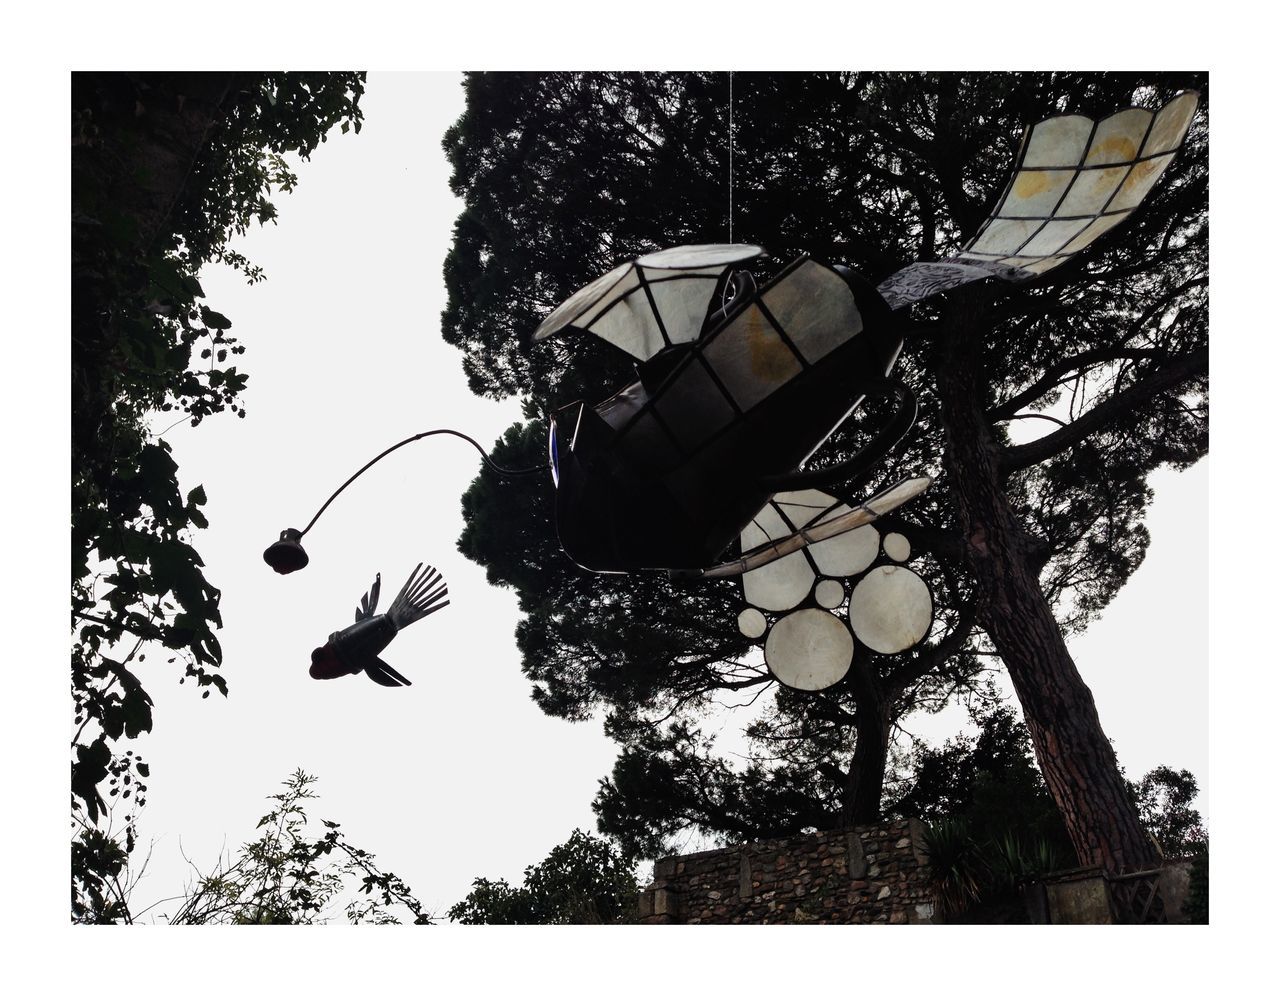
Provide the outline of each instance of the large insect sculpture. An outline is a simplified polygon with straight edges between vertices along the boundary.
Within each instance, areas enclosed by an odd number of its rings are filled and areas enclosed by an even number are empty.
[[[657,251],[618,266],[578,291],[546,317],[533,336],[535,342],[570,333],[595,335],[635,360],[636,378],[599,402],[575,401],[551,414],[548,436],[558,538],[566,555],[588,571],[664,570],[685,578],[741,577],[745,605],[737,623],[745,637],[764,640],[765,661],[779,681],[807,691],[829,687],[847,674],[857,643],[880,655],[902,652],[924,640],[932,625],[932,600],[925,582],[908,566],[911,545],[898,533],[881,536],[871,523],[929,488],[929,476],[910,477],[859,501],[838,494],[877,465],[913,424],[917,407],[907,388],[889,377],[905,340],[895,313],[947,290],[986,278],[1023,283],[1072,259],[1133,213],[1177,154],[1198,106],[1198,95],[1188,90],[1155,111],[1133,106],[1096,121],[1081,115],[1055,115],[1026,130],[1012,177],[992,214],[961,252],[945,261],[912,263],[875,287],[846,268],[801,256],[760,287],[745,266],[764,252],[753,245],[692,245]],[[805,463],[871,395],[893,400],[893,415],[860,453],[833,467],[808,471]],[[287,529],[263,557],[282,574],[306,565],[300,531]]]

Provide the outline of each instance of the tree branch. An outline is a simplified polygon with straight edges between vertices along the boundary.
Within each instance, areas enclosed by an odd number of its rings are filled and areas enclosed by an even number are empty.
[[[987,418],[991,425],[1012,418],[1017,412],[1053,389],[1064,374],[1097,364],[1118,359],[1158,359],[1168,357],[1163,350],[1136,348],[1118,348],[1106,347],[1086,351],[1060,361],[1052,366],[1032,385],[988,411]]]
[[[1208,346],[1203,346],[1160,367],[1157,371],[1097,405],[1065,427],[1035,441],[1005,449],[1000,458],[1001,470],[1007,475],[1040,463],[1078,444],[1091,434],[1107,427],[1119,418],[1159,395],[1180,386],[1191,378],[1208,370]]]
[[[934,647],[894,671],[884,682],[885,698],[890,701],[897,699],[909,685],[938,667],[946,660],[960,652],[972,631],[976,620],[976,609],[973,601],[962,604],[958,621],[950,633]]]

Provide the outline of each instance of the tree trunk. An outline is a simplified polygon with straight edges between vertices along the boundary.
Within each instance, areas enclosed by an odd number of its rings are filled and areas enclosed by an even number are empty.
[[[856,738],[854,752],[845,784],[839,822],[840,829],[876,823],[879,819],[892,720],[890,704],[882,690],[874,664],[864,658],[854,661],[851,677],[856,694],[855,734]]]
[[[984,334],[980,293],[964,295],[949,314],[945,360],[939,365],[938,387],[946,436],[945,466],[954,486],[959,522],[978,593],[978,621],[1004,660],[1020,702],[1039,766],[1067,827],[1080,862],[1118,872],[1153,866],[1159,858],[1130,798],[1112,748],[1102,729],[1092,695],[1076,668],[1038,579],[1040,559],[1035,543],[1008,501],[999,467],[999,450],[983,411],[988,392],[978,361]]]

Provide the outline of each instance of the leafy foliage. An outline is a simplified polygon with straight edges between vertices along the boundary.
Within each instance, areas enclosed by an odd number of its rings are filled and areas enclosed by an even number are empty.
[[[1137,800],[1139,812],[1144,824],[1159,844],[1162,854],[1167,858],[1183,858],[1196,856],[1207,851],[1208,840],[1199,812],[1190,805],[1199,790],[1195,777],[1186,769],[1178,771],[1162,765],[1145,774],[1133,787]]]
[[[1209,894],[1209,851],[1207,845],[1193,860],[1190,873],[1188,892],[1183,911],[1188,923],[1201,924],[1209,924],[1209,911],[1210,907]]]
[[[566,842],[555,847],[546,858],[526,869],[522,886],[514,887],[503,880],[475,879],[470,894],[447,911],[450,920],[467,924],[596,924],[632,922],[636,914],[639,887],[635,877],[634,861],[626,859],[610,842],[576,829]]]
[[[1100,612],[1142,561],[1149,538],[1141,518],[1152,496],[1145,479],[1156,466],[1188,466],[1207,450],[1207,80],[1202,74],[1064,73],[740,73],[734,75],[734,236],[770,250],[757,277],[801,253],[840,263],[876,282],[911,261],[938,259],[970,238],[1002,192],[1023,126],[1062,111],[1101,116],[1132,101],[1152,107],[1185,86],[1201,90],[1202,110],[1185,149],[1125,230],[1026,289],[985,288],[918,306],[905,319],[909,343],[897,370],[922,403],[918,424],[882,471],[884,481],[924,470],[938,483],[891,526],[905,533],[938,577],[941,640],[891,675],[889,663],[864,656],[850,681],[818,696],[766,696],[763,721],[750,729],[751,756],[744,765],[724,764],[695,730],[712,708],[747,705],[774,683],[732,625],[741,601],[732,582],[677,587],[661,576],[590,576],[557,555],[548,481],[501,482],[483,472],[464,500],[463,552],[487,568],[491,582],[514,588],[525,616],[516,633],[535,698],[546,711],[572,720],[603,712],[625,751],[596,804],[603,823],[650,852],[677,826],[733,835],[838,819],[854,805],[852,787],[884,757],[872,748],[856,766],[857,742],[889,741],[894,723],[915,708],[933,709],[981,681],[978,652],[994,649],[977,616],[1002,606],[973,568],[974,531],[964,527],[954,461],[960,443],[977,447],[999,471],[994,490],[1026,535],[1016,555],[1032,565],[1026,598],[1049,603],[1062,632],[1078,631]],[[444,271],[450,299],[442,317],[444,338],[458,347],[473,390],[486,396],[522,396],[527,422],[510,430],[493,455],[513,462],[540,453],[547,411],[580,397],[594,404],[631,374],[627,360],[592,336],[533,345],[531,334],[548,310],[620,261],[666,245],[728,241],[728,82],[726,73],[523,73],[469,75],[466,112],[445,137],[456,193],[466,201]],[[980,430],[960,425],[944,405],[942,387],[958,368],[973,372],[965,400],[979,407]],[[848,457],[863,442],[875,410],[836,432],[814,467]],[[1043,437],[1014,446],[1009,429],[1016,420],[1050,427]],[[981,309],[981,333],[952,334],[975,300]],[[1107,753],[1100,727],[1090,734],[1093,748]],[[1058,677],[1074,668],[1063,648]],[[771,782],[789,790],[759,794]]]
[[[1007,705],[974,710],[979,729],[977,737],[957,736],[938,748],[919,746],[904,758],[903,768],[894,775],[896,795],[889,809],[899,817],[913,816],[926,820],[934,884],[940,911],[950,919],[971,918],[978,922],[1020,920],[1024,915],[1019,893],[1023,884],[1070,865],[1071,843],[1033,758],[1027,732]],[[1192,857],[1206,861],[1193,866],[1188,916],[1198,916],[1207,891],[1207,840],[1199,814],[1190,804],[1199,790],[1191,773],[1160,766],[1130,784],[1144,827],[1159,843],[1165,858]]]
[[[344,907],[348,923],[400,924],[397,912],[419,925],[432,921],[402,879],[377,867],[374,855],[349,843],[336,822],[323,820],[324,833],[318,837],[309,836],[305,802],[317,797],[310,787],[317,780],[299,769],[284,784],[284,791],[268,797],[276,804],[257,823],[263,834],[243,847],[236,858],[220,860],[214,871],[203,875],[175,914],[164,918],[172,925],[315,924],[325,922],[335,899],[352,886],[369,898],[349,900]]]
[[[980,704],[972,715],[978,726],[977,736],[957,735],[936,748],[918,743],[908,755],[895,777],[894,796],[887,808],[899,817],[916,817],[929,822],[950,819],[963,819],[972,835],[983,842],[996,841],[1011,833],[1025,840],[1044,840],[1070,854],[1070,844],[1061,820],[1035,763],[1026,730],[1010,706]]]
[[[967,824],[962,819],[944,819],[928,827],[922,837],[929,856],[929,874],[938,913],[945,919],[964,912],[978,900],[982,894],[986,868],[982,854]]]
[[[245,417],[241,396],[247,380],[234,361],[245,349],[228,332],[232,322],[206,304],[197,271],[211,259],[237,266],[253,282],[263,273],[228,246],[229,237],[276,218],[270,196],[297,183],[283,156],[308,157],[336,122],[359,128],[363,74],[76,73],[72,85],[72,454],[71,673],[76,729],[72,742],[72,801],[79,858],[73,864],[74,919],[112,919],[118,913],[95,883],[112,874],[117,851],[133,852],[132,809],[113,851],[102,842],[109,797],[144,805],[145,763],[115,746],[152,729],[152,701],[133,670],[149,653],[164,653],[207,697],[212,690],[228,693],[221,666],[219,591],[206,577],[192,537],[207,524],[203,486],[182,490],[171,448],[154,428],[155,420],[179,412],[194,425],[226,409]]]

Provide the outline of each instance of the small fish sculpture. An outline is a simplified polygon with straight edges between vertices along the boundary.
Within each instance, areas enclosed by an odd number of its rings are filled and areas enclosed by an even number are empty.
[[[448,605],[448,590],[443,578],[434,568],[419,563],[385,614],[374,615],[380,592],[380,573],[356,610],[354,624],[330,635],[326,644],[312,651],[309,675],[316,679],[330,679],[363,671],[374,682],[389,687],[407,686],[412,683],[377,656],[401,629]]]

